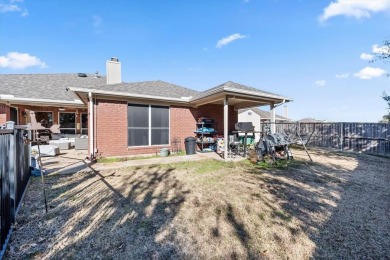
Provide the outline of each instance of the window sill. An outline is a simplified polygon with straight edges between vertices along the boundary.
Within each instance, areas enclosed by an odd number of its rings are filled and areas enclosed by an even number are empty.
[[[151,148],[149,149],[156,148],[163,148],[171,146],[169,145],[171,144],[166,144],[164,145],[154,145],[138,146],[128,146],[127,149],[130,150],[143,149],[147,149]]]

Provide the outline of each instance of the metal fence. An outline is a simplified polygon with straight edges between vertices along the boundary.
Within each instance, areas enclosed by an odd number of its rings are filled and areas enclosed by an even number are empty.
[[[310,146],[339,149],[345,151],[362,152],[386,155],[390,155],[390,123],[347,123],[343,122],[337,123],[306,123],[294,122],[292,123],[276,123],[276,132],[285,133],[291,136],[297,133],[300,135],[304,143]]]
[[[25,190],[29,181],[30,171],[30,154],[29,145],[24,141],[24,137],[28,134],[26,129],[21,127],[17,127],[14,130],[0,129],[0,169],[1,187],[0,192],[1,202],[0,239],[1,243],[0,260],[4,254],[8,241],[12,231],[12,224],[13,224]]]

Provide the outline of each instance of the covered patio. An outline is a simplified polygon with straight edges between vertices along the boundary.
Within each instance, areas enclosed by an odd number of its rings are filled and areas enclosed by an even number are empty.
[[[240,109],[270,105],[271,121],[271,133],[275,132],[275,121],[275,109],[276,107],[285,103],[293,101],[292,99],[268,92],[263,91],[236,83],[230,81],[202,93],[192,99],[190,103],[197,107],[209,104],[223,105],[224,140],[229,140],[229,106],[233,106],[235,111]],[[228,142],[224,142],[224,149],[223,157],[226,161],[228,158]]]

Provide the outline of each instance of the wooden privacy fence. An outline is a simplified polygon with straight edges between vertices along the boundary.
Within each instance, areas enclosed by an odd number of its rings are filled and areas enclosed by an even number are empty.
[[[310,146],[326,148],[332,148],[346,151],[363,152],[377,154],[390,155],[390,123],[347,123],[343,122],[335,123],[295,123],[276,123],[276,132],[285,133],[291,136],[298,132],[302,138],[303,142]]]
[[[15,218],[30,176],[30,152],[29,145],[24,141],[27,134],[26,128],[18,127],[15,129],[0,129],[0,175],[1,181],[0,198],[1,196],[0,205],[0,219],[0,238],[1,242],[0,247],[0,259],[3,257],[8,241],[12,231],[12,225],[15,221]]]

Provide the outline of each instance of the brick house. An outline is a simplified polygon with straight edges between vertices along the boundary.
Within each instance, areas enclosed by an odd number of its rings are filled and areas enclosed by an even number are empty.
[[[170,147],[172,138],[176,137],[180,138],[183,148],[185,137],[194,136],[195,125],[199,117],[215,118],[215,130],[222,136],[226,138],[230,132],[234,130],[234,125],[238,119],[238,109],[266,105],[271,105],[271,113],[274,117],[274,108],[276,104],[292,101],[285,97],[232,82],[227,82],[216,87],[200,92],[165,82],[161,81],[152,81],[129,83],[122,83],[121,78],[121,64],[116,58],[106,62],[107,72],[107,77],[90,74],[52,74],[0,75],[1,88],[0,93],[0,125],[11,120],[23,125],[29,123],[26,114],[27,109],[36,111],[37,121],[45,120],[49,124],[60,124],[61,133],[69,135],[88,134],[90,155],[94,157],[98,154],[104,156],[120,156],[153,153],[164,147]],[[227,149],[225,149],[225,158],[227,158]]]

